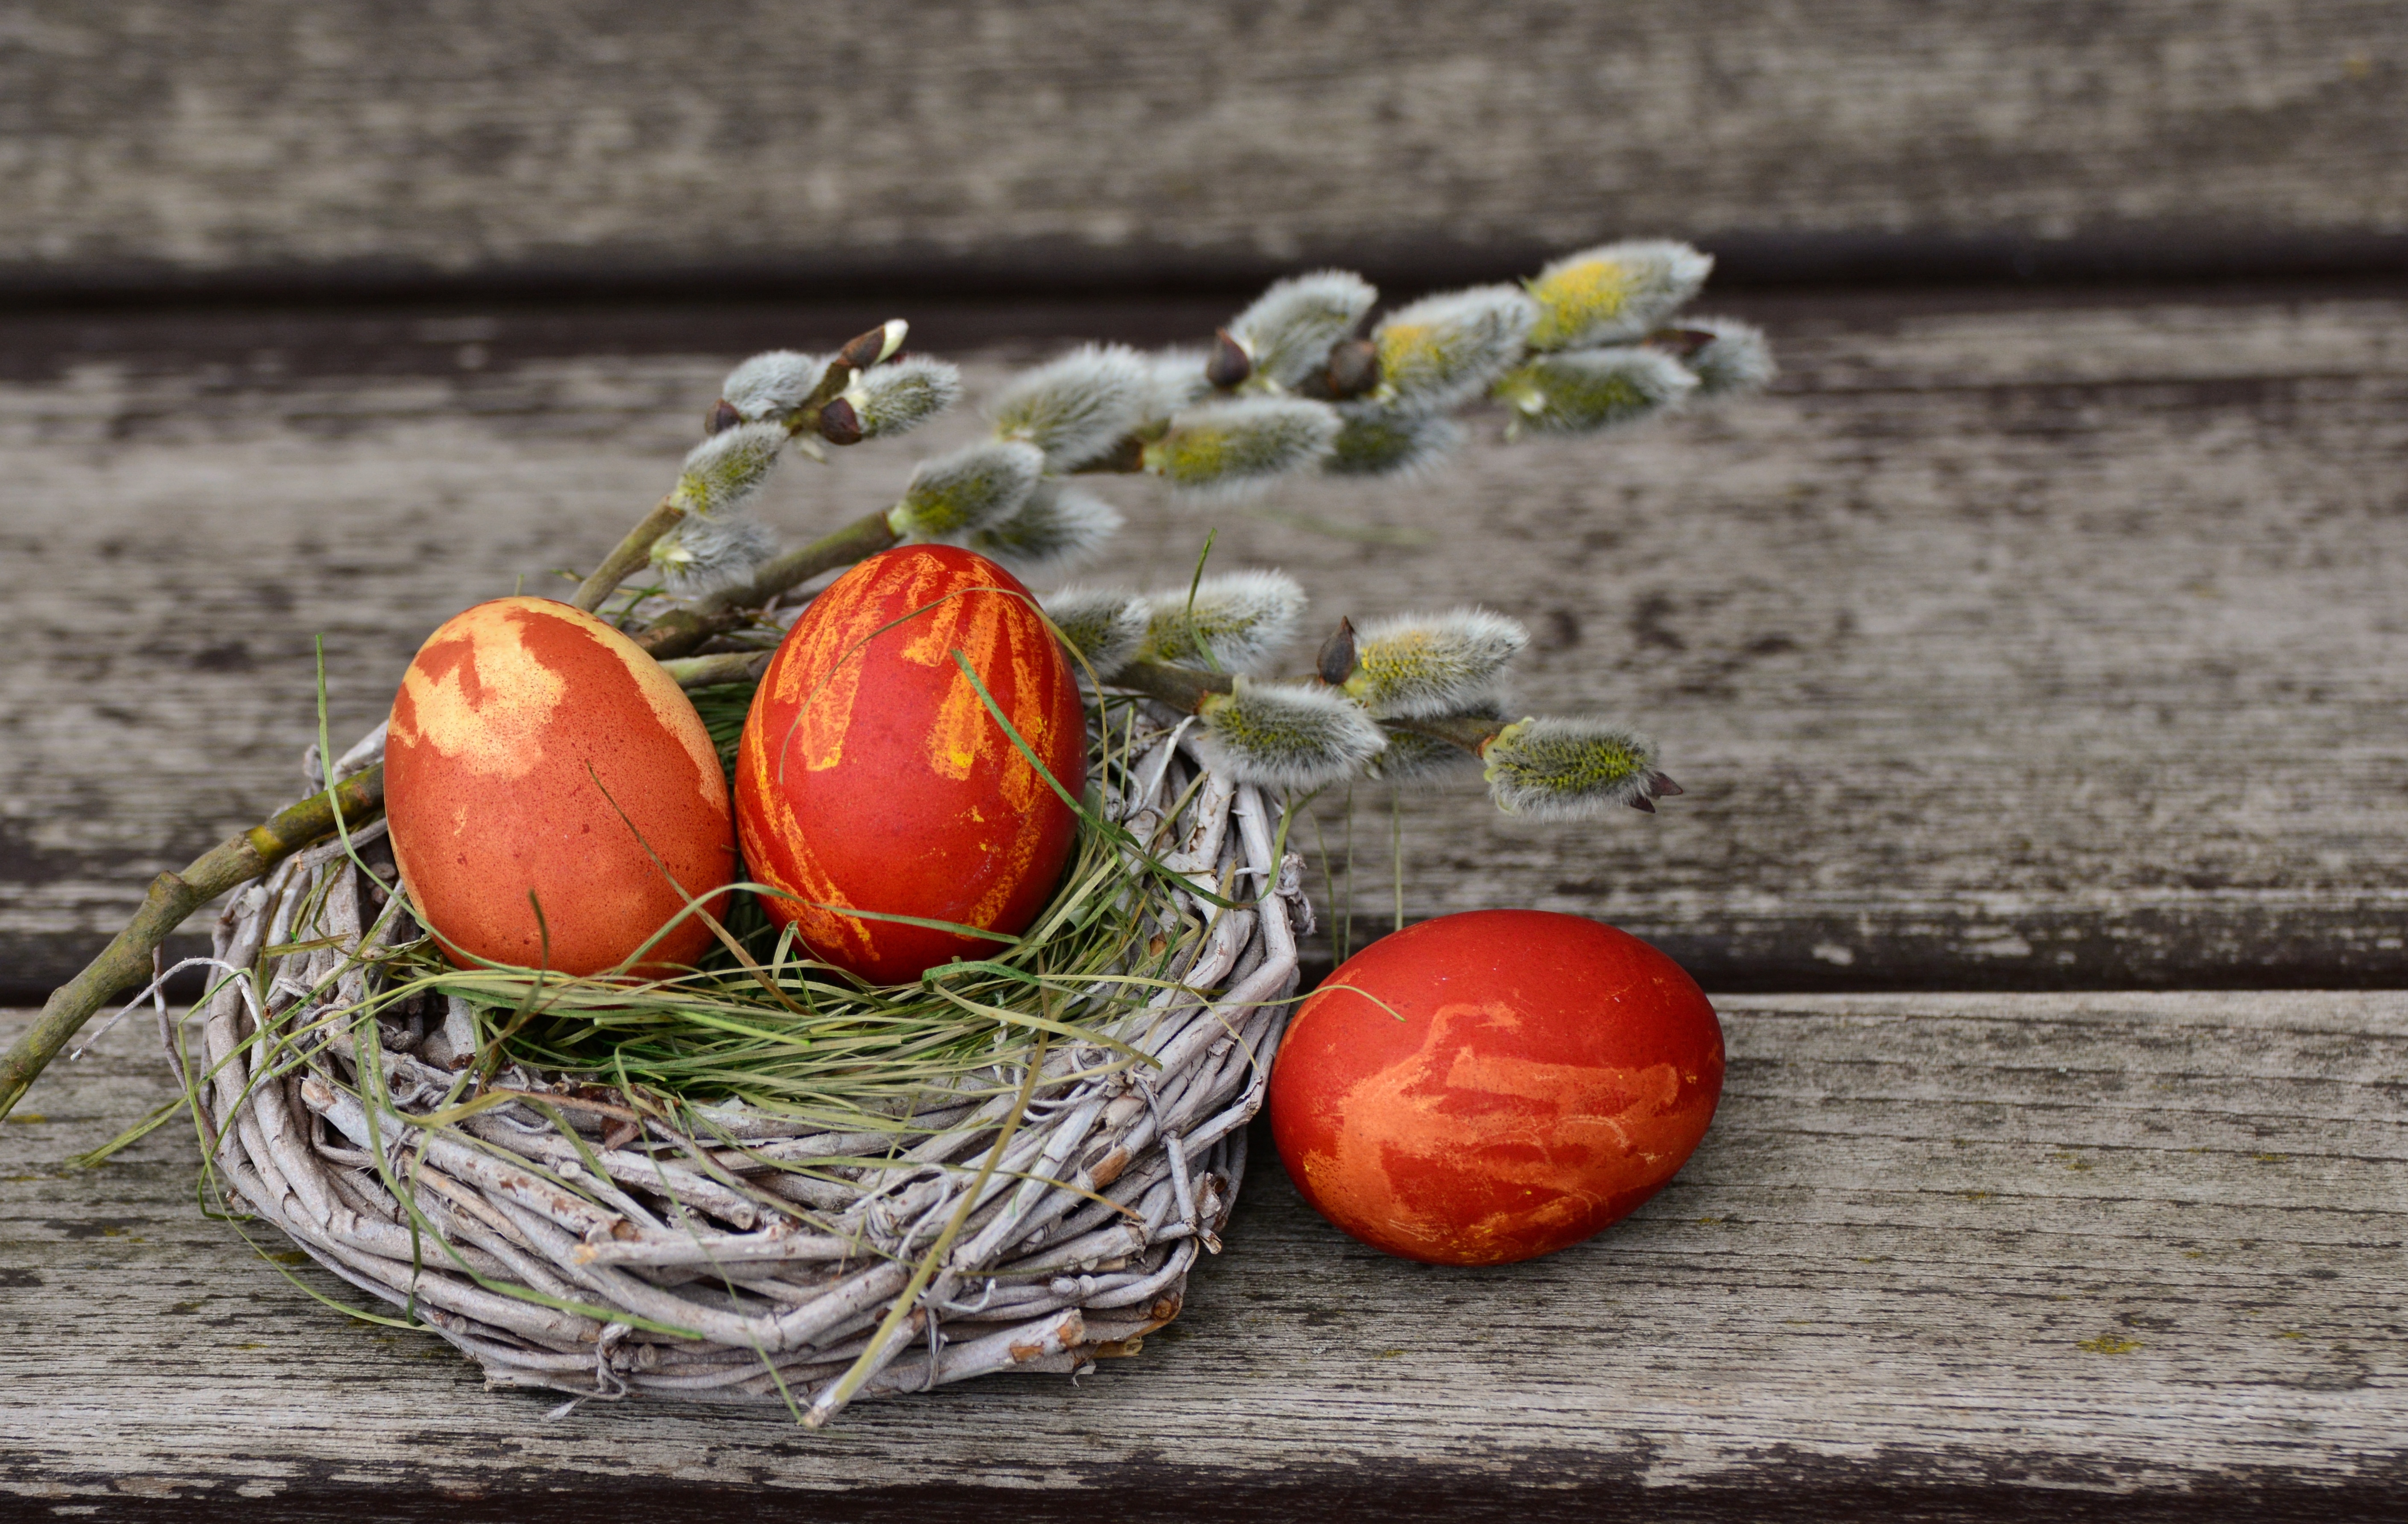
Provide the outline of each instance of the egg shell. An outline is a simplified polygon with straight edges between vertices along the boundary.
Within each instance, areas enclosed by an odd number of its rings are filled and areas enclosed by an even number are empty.
[[[736,791],[739,840],[752,878],[795,897],[761,896],[771,919],[792,925],[815,956],[878,984],[910,981],[940,961],[995,955],[1002,944],[946,931],[841,914],[840,907],[1019,933],[1049,902],[1076,840],[1077,814],[1008,736],[953,659],[961,651],[1003,715],[1073,799],[1085,786],[1085,710],[1068,661],[1021,583],[991,561],[954,547],[901,547],[863,562],[818,595],[788,633],[757,689],[740,742]]]
[[[437,628],[408,666],[393,707],[385,761],[386,805],[396,862],[420,914],[464,968],[480,959],[586,976],[617,967],[695,898],[722,916],[735,867],[733,820],[725,780],[705,725],[675,680],[628,637],[568,604],[513,596],[474,606]],[[640,974],[695,961],[713,939],[709,927],[690,916],[651,949]]]
[[[1274,1065],[1268,1094],[1273,1137],[1291,1178],[1314,1208],[1352,1236],[1399,1257],[1454,1265],[1498,1264],[1550,1253],[1584,1240],[1634,1210],[1670,1179],[1703,1137],[1720,1095],[1725,1065],[1720,1022],[1692,978],[1670,959],[1638,938],[1585,918],[1510,908],[1458,914],[1417,924],[1383,939],[1343,963],[1298,1009]]]

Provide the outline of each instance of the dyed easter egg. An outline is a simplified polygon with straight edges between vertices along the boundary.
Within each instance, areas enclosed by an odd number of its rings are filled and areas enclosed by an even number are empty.
[[[794,624],[758,687],[740,741],[736,792],[738,830],[752,877],[783,893],[761,897],[772,920],[790,924],[816,957],[876,983],[908,982],[939,962],[1001,951],[996,940],[844,912],[852,909],[1015,933],[1026,928],[1051,897],[1076,840],[1076,813],[1010,738],[955,659],[959,652],[1018,734],[1073,799],[1084,788],[1085,715],[1068,661],[1019,581],[985,558],[953,547],[916,544],[867,559],[819,594]]]
[[[735,867],[730,800],[712,743],[694,705],[655,660],[598,619],[564,603],[513,596],[474,606],[437,628],[408,667],[392,712],[385,763],[386,806],[396,862],[420,915],[462,967],[480,959],[585,976],[618,967],[686,907],[689,894],[721,916]],[[689,916],[650,949],[641,973],[694,962],[713,938],[707,926]]]
[[[1576,1244],[1633,1211],[1672,1177],[1704,1135],[1723,1086],[1724,1050],[1718,1019],[1696,984],[1671,959],[1623,931],[1575,916],[1509,908],[1453,915],[1403,929],[1346,961],[1298,1009],[1274,1065],[1268,1098],[1274,1138],[1289,1175],[1309,1203],[1347,1233],[1391,1254],[1440,1264],[1495,1264],[1532,1258]]]

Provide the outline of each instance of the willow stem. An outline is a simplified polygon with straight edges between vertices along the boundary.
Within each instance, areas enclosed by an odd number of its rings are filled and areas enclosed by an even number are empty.
[[[1138,692],[1184,713],[1197,713],[1210,696],[1233,692],[1234,681],[1232,675],[1208,672],[1148,662],[1138,662],[1128,664],[1105,680],[1108,686]]]
[[[580,584],[571,603],[587,613],[595,612],[611,593],[638,568],[646,564],[653,545],[686,516],[674,492],[666,495],[624,537],[606,558],[600,566]]]
[[[751,611],[734,610],[704,615],[688,608],[672,609],[643,630],[633,634],[631,637],[639,648],[660,660],[672,659],[691,651],[713,636],[733,631],[751,622]]]
[[[1507,722],[1486,718],[1458,716],[1420,719],[1390,719],[1380,721],[1385,726],[1453,744],[1477,757],[1484,757],[1488,745],[1507,727]]]
[[[1071,474],[1138,474],[1145,469],[1143,450],[1149,440],[1135,434],[1124,438],[1104,454],[1070,468]]]
[[[345,826],[361,824],[383,807],[382,764],[378,764],[280,812],[263,824],[224,840],[179,872],[163,873],[154,879],[133,920],[72,980],[53,991],[34,1025],[0,1061],[0,1117],[6,1117],[50,1061],[99,1008],[116,995],[151,977],[152,953],[194,911],[231,889],[261,876],[285,858],[334,832],[338,813]]]
[[[724,652],[704,656],[669,659],[659,663],[684,689],[759,680],[774,652],[762,650]]]

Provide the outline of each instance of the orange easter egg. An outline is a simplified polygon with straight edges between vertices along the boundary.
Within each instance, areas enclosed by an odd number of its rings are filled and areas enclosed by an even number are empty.
[[[686,908],[689,895],[722,916],[735,864],[731,810],[724,776],[704,723],[676,682],[631,639],[573,605],[532,597],[509,597],[474,606],[436,630],[407,670],[392,713],[385,764],[386,806],[396,862],[420,915],[462,967],[480,959],[586,976],[617,968]],[[639,973],[695,961],[713,940],[707,926],[690,915],[652,946]]]
[[[1291,1178],[1314,1208],[1348,1233],[1388,1253],[1434,1263],[1479,1266],[1528,1259],[1574,1245],[1630,1213],[1670,1181],[1703,1138],[1721,1092],[1726,1060],[1718,1019],[1693,979],[1669,958],[1637,937],[1584,918],[1527,910],[1489,910],[1438,918],[1384,937],[1344,963],[1299,1007],[1275,1062],[1268,1097],[1273,1136]]]
[[[751,876],[782,893],[761,897],[773,921],[791,924],[816,957],[876,983],[906,982],[945,961],[995,955],[998,940],[847,912],[865,911],[1015,934],[1027,927],[1050,899],[1076,841],[1077,814],[1005,731],[955,659],[958,652],[1028,748],[1072,798],[1084,788],[1085,715],[1069,662],[1020,582],[992,562],[958,548],[916,544],[865,560],[813,599],[775,654],[755,694],[740,741],[736,792],[738,830]]]

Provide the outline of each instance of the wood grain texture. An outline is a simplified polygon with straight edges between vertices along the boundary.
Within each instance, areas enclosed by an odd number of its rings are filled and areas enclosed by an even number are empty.
[[[1132,519],[1098,579],[1183,584],[1208,527],[1220,529],[1214,565],[1283,564],[1306,582],[1319,620],[1481,600],[1527,621],[1526,708],[1616,713],[1652,729],[1687,794],[1660,814],[1549,831],[1498,816],[1474,784],[1405,801],[1407,914],[1518,904],[1602,916],[1666,947],[1715,989],[2374,984],[2408,981],[2408,630],[2398,591],[2408,548],[2408,302],[2301,292],[2258,300],[2051,306],[1819,300],[1758,305],[1788,368],[1774,394],[1582,444],[1481,444],[1438,478],[1377,488],[1305,482],[1241,509],[1194,510],[1124,480],[1101,487]],[[503,315],[232,321],[147,353],[136,324],[52,324],[0,387],[0,590],[22,658],[0,670],[0,967],[22,995],[39,994],[120,924],[149,876],[292,796],[315,720],[311,638],[325,635],[333,729],[346,738],[373,723],[423,634],[464,605],[597,556],[660,491],[727,363],[752,345],[827,343],[860,324],[783,309],[694,318],[721,353],[680,352],[675,313],[589,329]],[[784,472],[765,514],[797,538],[893,500],[913,460],[977,428],[968,411],[918,438]],[[1390,915],[1385,795],[1357,793],[1354,941]],[[970,377],[989,388],[1005,355],[989,348]]]
[[[1821,248],[1826,264],[1887,243],[2007,242],[2028,263],[2086,241],[2145,263],[2205,265],[2270,239],[2299,258],[2408,247],[2408,64],[2394,0],[2155,0],[2101,7],[1865,0],[1775,7],[1727,0],[1673,7],[1529,0],[1500,6],[1175,5],[1167,0],[859,7],[737,0],[701,14],[616,0],[380,6],[362,0],[245,0],[207,7],[28,0],[0,28],[0,174],[13,192],[0,243],[0,281],[20,290],[135,289],[245,276],[261,290],[305,282],[644,278],[789,285],[875,276],[990,276],[1044,284],[1223,276],[1341,257],[1440,277],[1623,231],[1724,238],[1776,265],[1779,248]]]
[[[1182,1320],[1085,1379],[1003,1378],[851,1412],[832,1432],[807,1436],[775,1413],[596,1403],[548,1421],[549,1398],[480,1389],[473,1369],[427,1336],[355,1324],[309,1298],[346,1290],[312,1266],[266,1263],[194,1207],[190,1132],[166,1129],[89,1174],[62,1165],[168,1093],[147,1015],[43,1079],[0,1140],[0,1265],[12,1334],[0,1347],[0,1510],[45,1517],[59,1504],[129,1516],[149,1500],[272,1499],[280,1517],[336,1514],[551,1520],[607,1494],[627,1509],[774,1504],[793,1517],[1223,1517],[1305,1507],[1338,1517],[1754,1518],[1968,1517],[2335,1519],[2393,1517],[2408,1483],[2408,1344],[2396,1292],[2408,1270],[2408,998],[2393,992],[1750,998],[1722,1002],[1731,1062],[1722,1109],[1702,1148],[1664,1194],[1598,1239],[1549,1259],[1482,1272],[1439,1269],[1378,1257],[1312,1217],[1262,1147],[1222,1257],[1197,1271]]]

